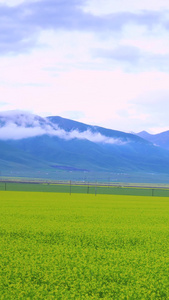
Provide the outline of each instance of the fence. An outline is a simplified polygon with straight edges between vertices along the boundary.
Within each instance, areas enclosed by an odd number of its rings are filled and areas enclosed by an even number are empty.
[[[71,195],[72,193],[95,194],[95,195],[99,194],[118,195],[129,195],[144,196],[148,196],[169,197],[169,188],[157,187],[142,187],[132,186],[134,187],[127,186],[123,186],[112,184],[83,183],[71,182],[72,181],[66,182],[53,182],[55,183],[49,182],[4,182],[0,181],[0,191],[19,191],[42,192],[47,192],[64,193],[68,193]]]

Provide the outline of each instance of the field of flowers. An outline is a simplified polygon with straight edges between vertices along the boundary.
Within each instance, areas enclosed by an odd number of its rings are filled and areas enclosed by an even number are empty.
[[[0,299],[10,300],[17,299],[123,299],[169,299],[169,198],[109,195],[73,194],[28,192],[5,192],[0,192]]]

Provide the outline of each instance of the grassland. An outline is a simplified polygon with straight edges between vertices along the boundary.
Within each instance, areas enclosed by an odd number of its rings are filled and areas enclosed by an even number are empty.
[[[165,197],[169,197],[169,185],[165,185],[159,186],[161,185],[145,184],[137,184],[132,186],[129,184],[125,185],[122,183],[115,184],[113,183],[97,183],[75,182],[62,182],[62,183],[55,181],[34,181],[28,180],[27,182],[14,180],[13,181],[7,180],[9,181],[0,181],[0,191],[13,191],[44,192],[65,193],[69,193],[69,194],[73,193],[94,194],[122,195],[148,196]]]
[[[16,192],[0,191],[0,299],[10,300],[17,299],[120,299],[169,299],[169,198],[109,195],[77,194],[60,193]]]

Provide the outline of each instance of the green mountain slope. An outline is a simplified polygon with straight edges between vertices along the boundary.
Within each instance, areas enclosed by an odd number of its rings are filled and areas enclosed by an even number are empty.
[[[20,147],[13,145],[9,142],[5,141],[0,141],[0,171],[6,171],[25,170],[29,170],[47,167],[47,163],[37,157],[35,157],[27,152],[27,151],[22,150]]]
[[[81,140],[75,139],[67,141],[59,138],[44,135],[34,138],[24,139],[17,141],[8,141],[8,145],[16,148],[28,154],[32,157],[35,157],[47,163],[49,167],[53,167],[60,165],[67,167],[72,167],[84,169],[91,171],[95,170],[100,171],[125,172],[134,171],[157,172],[168,172],[169,156],[169,152],[162,149],[146,143],[128,143],[121,145],[114,145],[98,143],[94,143],[86,140]]]
[[[12,172],[18,170],[18,171],[42,172],[45,174],[59,170],[64,170],[68,172],[71,170],[75,171],[102,172],[127,173],[135,172],[136,173],[150,173],[154,172],[158,174],[164,173],[169,174],[168,166],[169,164],[169,151],[155,146],[150,142],[136,135],[123,132],[85,124],[56,116],[45,118],[29,115],[10,116],[10,122],[15,125],[9,128],[14,128],[14,135],[9,134],[10,138],[5,137],[5,140],[0,140],[0,170]],[[0,135],[4,128],[7,128],[9,121],[7,115],[0,120]]]

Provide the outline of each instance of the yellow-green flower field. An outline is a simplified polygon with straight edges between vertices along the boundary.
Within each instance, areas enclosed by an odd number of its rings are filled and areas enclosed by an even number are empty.
[[[169,198],[130,196],[94,195],[54,193],[24,192],[9,192],[0,192],[0,299],[83,299],[169,299]]]

